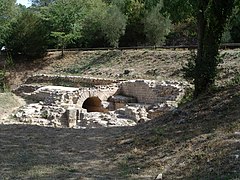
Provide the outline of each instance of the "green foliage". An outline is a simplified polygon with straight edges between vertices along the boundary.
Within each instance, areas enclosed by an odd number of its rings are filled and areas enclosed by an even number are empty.
[[[189,45],[189,44],[192,45],[197,43],[197,30],[196,19],[194,18],[188,18],[190,19],[185,19],[184,21],[173,24],[172,24],[171,28],[171,32],[167,35],[166,40],[166,44],[169,45]]]
[[[52,25],[51,30],[52,31],[51,35],[57,39],[56,46],[61,46],[62,50],[70,43],[77,39],[81,37],[82,21],[84,13],[85,13],[84,8],[81,3],[78,4],[76,0],[64,1],[66,0],[57,0],[49,7],[49,11],[45,12],[49,14],[45,15],[47,16],[51,25]]]
[[[178,104],[178,106],[184,105],[185,104],[193,100],[193,96],[194,90],[191,88],[187,88],[184,95]]]
[[[125,15],[123,15],[119,8],[115,5],[111,5],[108,9],[107,13],[102,23],[102,30],[111,46],[116,47],[118,47],[120,38],[125,32],[126,25],[127,19]]]
[[[188,59],[186,64],[184,65],[183,65],[182,69],[183,73],[183,77],[188,81],[192,83],[193,81],[196,76],[196,65],[195,61],[197,57],[197,55],[195,51],[193,51],[195,50],[191,51],[190,58]]]
[[[55,1],[56,0],[31,0],[33,6],[47,6]]]
[[[5,40],[6,40],[9,34],[11,22],[12,22],[15,16],[16,15],[17,15],[15,3],[15,0],[0,0],[0,47],[5,44]]]
[[[159,3],[148,13],[147,14],[144,21],[144,30],[145,32],[149,43],[155,45],[161,45],[164,43],[165,39],[165,37],[170,31],[171,22],[168,17],[164,17],[160,12],[163,6],[163,4],[161,3]]]
[[[5,61],[6,63],[5,67],[8,68],[12,68],[14,66],[14,62],[12,57],[10,53],[8,51],[7,56]]]
[[[87,47],[95,47],[104,46],[106,43],[105,35],[102,30],[103,23],[107,13],[107,4],[103,2],[101,1],[103,0],[96,0],[91,2],[91,1],[87,4],[86,15],[83,19],[83,26],[82,33],[83,35],[81,39],[82,46]]]
[[[199,1],[198,6],[199,10],[197,18],[198,22],[198,37],[199,35],[198,44],[198,52],[197,57],[195,61],[196,64],[195,69],[195,74],[194,81],[195,89],[194,96],[196,97],[211,88],[214,84],[218,71],[217,67],[221,60],[219,57],[219,53],[218,51],[224,29],[227,22],[228,17],[231,15],[234,4],[234,0],[219,1],[215,0],[209,0],[207,1]]]
[[[6,83],[5,76],[6,72],[5,68],[3,69],[1,69],[0,72],[0,92],[4,92],[5,91]]]
[[[164,6],[165,7],[161,10],[164,12],[170,15],[170,19],[171,19],[173,23],[183,22],[185,20],[194,17],[196,17],[196,13],[198,12],[198,8],[197,5],[198,1],[202,1],[200,0],[170,0],[172,1],[167,0],[163,0]]]
[[[62,56],[64,55],[63,53],[64,49],[68,43],[69,44],[75,37],[72,33],[66,34],[63,32],[53,32],[52,31],[51,36],[57,39],[57,45],[58,49],[60,46],[62,49]]]
[[[228,30],[230,34],[231,38],[232,41],[237,43],[240,42],[240,0],[236,0],[235,3],[235,8],[234,8],[232,16],[228,25]]]
[[[225,28],[225,29],[222,35],[221,42],[223,43],[227,43],[232,42],[231,32],[230,27],[230,25],[227,25]]]
[[[27,10],[22,12],[16,20],[13,24],[12,22],[10,35],[7,42],[7,47],[12,50],[13,55],[21,54],[28,57],[37,57],[43,55],[43,53],[45,53],[47,47],[48,39],[48,33],[45,27],[44,21],[35,13],[31,11]]]
[[[121,39],[120,45],[125,46],[136,46],[145,44],[146,40],[146,36],[144,32],[144,25],[143,20],[146,12],[145,9],[145,5],[143,1],[137,0],[126,0],[124,6],[123,10],[124,14],[128,17],[128,21],[127,24],[125,34]]]

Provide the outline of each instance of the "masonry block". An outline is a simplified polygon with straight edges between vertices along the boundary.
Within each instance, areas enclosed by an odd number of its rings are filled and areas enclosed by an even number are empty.
[[[71,128],[77,125],[77,117],[78,119],[77,115],[78,111],[76,108],[68,108],[66,112],[67,114],[67,126]]]

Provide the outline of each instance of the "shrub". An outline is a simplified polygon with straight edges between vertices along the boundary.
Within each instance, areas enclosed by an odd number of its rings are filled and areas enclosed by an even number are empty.
[[[163,6],[160,2],[156,7],[154,7],[149,13],[148,12],[144,21],[144,30],[149,43],[155,45],[162,45],[165,41],[165,36],[170,32],[171,22],[169,18],[168,17],[164,17],[160,12]]]
[[[17,55],[20,54],[29,57],[38,57],[44,54],[45,50],[46,51],[48,39],[48,34],[43,21],[38,15],[33,12],[27,10],[22,12],[22,13],[16,20],[12,25],[12,30],[10,34],[9,38],[7,42],[7,47],[12,50],[13,55]]]

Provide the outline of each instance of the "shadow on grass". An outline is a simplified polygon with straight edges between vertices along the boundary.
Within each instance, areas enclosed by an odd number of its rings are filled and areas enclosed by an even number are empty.
[[[56,179],[83,178],[110,179],[114,176],[114,172],[111,173],[112,165],[105,153],[106,151],[106,144],[129,129],[128,127],[124,128],[112,128],[104,129],[106,128],[84,130],[64,129],[57,129],[23,125],[0,125],[0,142],[1,146],[0,153],[0,162],[1,166],[0,173],[0,179]]]
[[[126,163],[129,169],[135,169],[143,164],[145,164],[140,171],[148,171],[149,167],[156,169],[155,176],[163,171],[164,179],[225,179],[239,177],[240,164],[238,159],[234,160],[233,156],[239,154],[240,145],[239,142],[239,137],[233,135],[235,132],[239,132],[240,126],[240,85],[229,87],[203,96],[196,100],[184,105],[174,112],[170,112],[165,114],[159,118],[151,121],[145,124],[136,126],[133,134],[129,134],[125,139],[134,139],[134,143],[128,144],[119,144],[115,143],[116,151],[124,157],[122,161],[125,161],[127,156],[131,156]],[[144,151],[140,155],[136,153],[134,149],[138,149],[140,151]]]

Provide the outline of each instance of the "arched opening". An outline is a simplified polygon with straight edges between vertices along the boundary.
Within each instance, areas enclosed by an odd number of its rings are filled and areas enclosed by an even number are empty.
[[[87,112],[108,112],[108,110],[104,108],[103,108],[101,100],[97,97],[89,97],[91,98],[87,98],[84,102],[82,106],[82,108],[87,109]]]

